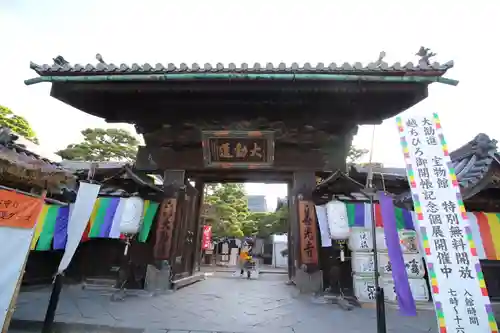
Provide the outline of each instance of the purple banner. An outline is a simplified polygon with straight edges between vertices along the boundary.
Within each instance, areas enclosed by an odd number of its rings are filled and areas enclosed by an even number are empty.
[[[365,227],[365,208],[363,203],[359,204],[355,204],[355,213],[354,226],[359,227]]]
[[[106,210],[106,213],[104,217],[104,220],[99,233],[99,237],[103,237],[105,238],[109,237],[113,222],[114,217],[120,200],[120,198],[116,197],[114,197],[110,199],[109,204]]]
[[[415,230],[412,217],[411,212],[406,209],[402,209],[403,218],[405,229],[411,230]]]
[[[56,218],[55,225],[53,241],[53,248],[56,250],[65,249],[67,238],[67,231],[69,215],[69,206],[65,207],[58,207],[58,214]]]
[[[400,246],[400,242],[397,230],[396,218],[394,212],[395,210],[392,198],[383,192],[378,192],[383,222],[387,248],[392,269],[392,274],[395,286],[395,289],[401,314],[407,316],[417,316],[416,308],[410,287],[406,270],[402,251]]]

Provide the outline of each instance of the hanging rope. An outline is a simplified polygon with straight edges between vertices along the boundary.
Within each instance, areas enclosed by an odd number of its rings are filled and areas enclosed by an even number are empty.
[[[372,133],[371,144],[369,157],[369,161],[370,169],[372,169],[372,162],[374,147],[375,139],[375,135],[376,125],[373,125]]]
[[[373,167],[372,163],[374,147],[375,139],[375,129],[376,129],[375,125],[373,125],[372,134],[370,151],[369,156],[369,168],[366,182],[366,186],[370,188],[374,187],[373,186]]]

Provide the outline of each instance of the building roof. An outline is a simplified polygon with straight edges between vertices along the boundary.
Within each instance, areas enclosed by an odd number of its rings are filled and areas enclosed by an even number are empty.
[[[454,151],[450,153],[451,163],[454,169],[461,188],[461,193],[464,200],[470,198],[487,188],[498,182],[498,172],[500,164],[500,156],[498,151],[497,142],[484,133],[480,133],[471,141]],[[396,198],[399,201],[410,201],[412,192],[408,191]]]
[[[2,181],[13,186],[22,186],[40,188],[46,188],[57,193],[63,189],[72,188],[76,186],[75,182],[76,178],[71,172],[65,169],[59,164],[52,161],[31,150],[27,149],[28,141],[10,130],[8,127],[0,127],[0,165],[2,176]],[[30,147],[36,145],[30,143]]]
[[[71,171],[81,179],[86,179],[90,176],[92,180],[102,183],[99,195],[104,196],[113,196],[126,197],[139,195],[141,191],[144,194],[158,194],[163,192],[162,186],[157,186],[159,179],[143,173],[136,173],[134,169],[127,162],[109,161],[102,161],[98,162],[63,160],[61,163],[64,167]],[[163,184],[160,178],[160,184]]]
[[[454,169],[461,188],[462,197],[465,200],[470,198],[484,190],[491,187],[497,187],[500,182],[500,155],[498,151],[497,142],[484,133],[480,133],[471,141],[454,151],[450,153],[451,163]],[[331,175],[317,186],[316,191],[322,194],[326,192],[334,192],[338,199],[343,200],[363,200],[362,194],[360,195],[359,190],[364,187],[369,168],[355,165],[351,169],[348,174],[338,171]],[[395,193],[395,201],[401,203],[411,201],[411,192],[408,188],[406,170],[405,168],[372,168],[375,187],[378,189],[384,189],[386,184],[395,185],[405,185],[405,190],[401,193]]]
[[[289,65],[282,63],[277,64],[269,63],[264,64],[256,63],[252,65],[245,63],[238,64],[232,63],[225,65],[221,63],[214,64],[206,63],[202,65],[194,63],[190,66],[184,63],[177,66],[173,63],[165,64],[158,63],[154,64],[145,63],[141,65],[135,63],[130,65],[124,64],[117,65],[110,63],[99,62],[95,64],[88,64],[84,65],[78,64],[72,65],[68,63],[64,61],[56,61],[52,64],[39,65],[32,62],[29,66],[41,76],[74,75],[86,75],[93,74],[97,75],[144,74],[193,73],[289,73],[334,74],[408,75],[419,75],[440,76],[455,65],[452,60],[443,64],[436,62],[432,63],[420,62],[416,64],[409,62],[405,64],[398,62],[391,65],[383,61],[370,63],[364,65],[360,62],[339,64],[333,63],[328,64],[320,63],[313,65],[306,63],[301,66],[296,62]]]

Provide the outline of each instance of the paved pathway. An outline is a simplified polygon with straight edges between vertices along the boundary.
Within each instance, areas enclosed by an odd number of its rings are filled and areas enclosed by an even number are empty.
[[[256,333],[261,332],[284,333],[333,333],[337,332],[356,333],[365,333],[376,332],[375,311],[370,309],[355,309],[349,312],[344,311],[332,304],[318,304],[311,295],[299,295],[295,287],[285,285],[286,276],[279,274],[264,274],[257,280],[249,280],[232,277],[229,273],[218,273],[200,282],[170,294],[158,296],[131,296],[120,302],[111,302],[109,292],[93,290],[82,290],[76,287],[65,288],[61,296],[56,321],[62,322],[113,326],[117,328],[134,328],[148,332],[215,332],[241,332]],[[423,311],[415,318],[401,317],[393,310],[387,310],[388,332],[399,332],[412,333],[437,332],[434,311]],[[47,289],[21,293],[14,318],[18,320],[42,321],[49,298]]]

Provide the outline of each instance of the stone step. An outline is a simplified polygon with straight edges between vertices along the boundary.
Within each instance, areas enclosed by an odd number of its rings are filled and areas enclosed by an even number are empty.
[[[112,287],[116,285],[116,281],[115,279],[103,278],[88,278],[84,280],[83,284],[87,287]]]

